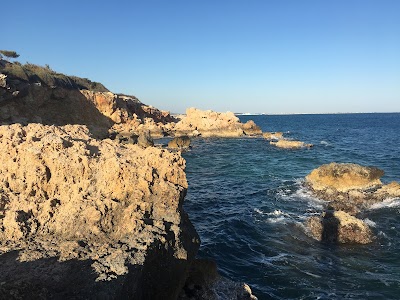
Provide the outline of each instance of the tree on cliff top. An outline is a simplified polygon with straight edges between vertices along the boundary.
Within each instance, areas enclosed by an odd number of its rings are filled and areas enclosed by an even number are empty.
[[[0,50],[0,59],[4,56],[8,58],[18,58],[20,56],[17,52],[8,50]]]

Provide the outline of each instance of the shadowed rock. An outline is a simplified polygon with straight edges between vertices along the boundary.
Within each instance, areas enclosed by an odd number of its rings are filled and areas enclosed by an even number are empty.
[[[372,242],[373,235],[367,224],[361,220],[342,211],[327,210],[320,217],[315,216],[308,219],[305,226],[309,229],[311,236],[319,241],[326,243],[353,243],[366,244]]]

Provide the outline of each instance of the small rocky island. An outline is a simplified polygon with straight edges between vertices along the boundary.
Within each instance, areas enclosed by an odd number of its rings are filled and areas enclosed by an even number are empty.
[[[369,227],[364,221],[357,218],[358,213],[370,208],[374,204],[381,202],[389,198],[395,198],[400,197],[400,184],[396,182],[388,184],[382,184],[380,178],[383,176],[384,172],[378,168],[362,166],[356,164],[346,163],[330,163],[313,170],[310,174],[306,176],[305,184],[312,193],[317,197],[326,201],[326,211],[319,216],[312,217],[307,220],[306,225],[309,229],[312,236],[318,240],[326,242],[353,243],[359,243],[363,244],[370,243],[373,239],[373,234]]]

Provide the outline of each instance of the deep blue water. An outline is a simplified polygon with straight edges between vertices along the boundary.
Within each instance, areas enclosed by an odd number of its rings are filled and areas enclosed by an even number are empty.
[[[307,236],[303,224],[307,217],[322,212],[321,201],[310,196],[302,186],[302,180],[312,169],[329,162],[351,162],[379,167],[385,171],[383,182],[400,181],[400,114],[286,115],[282,116],[240,116],[242,122],[252,118],[264,131],[283,131],[287,137],[315,144],[312,149],[294,150],[284,150],[275,148],[262,138],[225,139],[213,138],[192,140],[192,151],[184,153],[187,163],[187,174],[189,189],[185,204],[185,208],[200,235],[202,242],[198,256],[216,259],[222,274],[234,280],[247,282],[260,299],[400,299],[400,200],[394,200],[381,207],[364,212],[360,218],[368,219],[377,239],[370,245],[324,245]]]

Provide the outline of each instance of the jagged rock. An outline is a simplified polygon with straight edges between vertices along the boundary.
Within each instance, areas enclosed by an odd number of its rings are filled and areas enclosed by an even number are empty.
[[[43,124],[60,126],[70,124],[77,124],[86,125],[97,138],[107,138],[109,130],[124,131],[134,130],[138,133],[143,130],[150,130],[156,137],[158,133],[165,134],[164,126],[170,122],[177,121],[169,113],[141,103],[136,97],[116,94],[110,92],[100,84],[91,82],[90,80],[56,73],[43,67],[33,65],[29,68],[24,65],[20,66],[12,63],[0,64],[0,72],[4,73],[0,81],[0,102],[5,113],[0,114],[0,124],[30,123],[40,119]],[[138,129],[141,124],[148,128]]]
[[[372,242],[373,235],[368,225],[363,221],[343,211],[338,211],[328,210],[318,217],[316,216],[309,218],[306,223],[306,226],[309,230],[313,238],[317,239],[319,241],[329,243],[353,243],[366,244]]]
[[[185,116],[177,123],[176,123],[174,128],[175,136],[182,135],[194,136],[199,134],[203,137],[239,137],[244,135],[242,124],[239,119],[232,112],[220,113],[209,110],[204,111],[194,108],[188,108]]]
[[[205,259],[196,259],[193,263],[184,287],[178,298],[180,300],[192,299],[201,300],[235,299],[236,300],[257,300],[257,297],[253,295],[250,287],[244,283],[234,282],[218,274],[216,263],[214,261]]]
[[[151,136],[149,131],[144,131],[140,133],[137,140],[138,145],[142,147],[143,148],[152,147],[154,146],[154,142]]]
[[[284,139],[283,134],[283,132],[273,132],[275,133],[269,132],[264,132],[263,135],[264,138],[268,140],[279,140]]]
[[[258,125],[257,126],[253,120],[248,120],[244,125],[243,123],[242,128],[245,134],[249,136],[253,136],[262,135],[262,131],[260,127]]]
[[[191,141],[189,137],[187,136],[179,136],[181,137],[176,137],[171,140],[168,144],[168,148],[177,149],[186,149],[190,147]]]
[[[310,174],[306,176],[305,183],[308,188],[312,191],[314,195],[324,200],[330,201],[329,203],[335,210],[342,210],[352,214],[357,214],[360,210],[369,208],[373,204],[380,202],[388,198],[393,198],[400,197],[400,185],[395,182],[387,185],[383,185],[380,179],[384,172],[378,168],[361,166],[356,164],[344,163],[330,163],[313,170]]]
[[[77,125],[68,125],[61,127],[32,124],[25,126],[15,124],[0,127],[0,222],[0,298],[38,299],[42,297],[50,299],[176,299],[185,282],[187,270],[197,251],[199,244],[198,236],[182,207],[187,185],[184,160],[179,154],[152,147],[144,149],[136,145],[121,145],[109,139],[101,141],[90,138],[88,127]]]
[[[270,140],[270,144],[275,146],[279,148],[288,149],[293,149],[310,148],[314,146],[311,144],[307,144],[303,142],[299,141],[295,141],[289,140],[281,139],[275,142]]]

